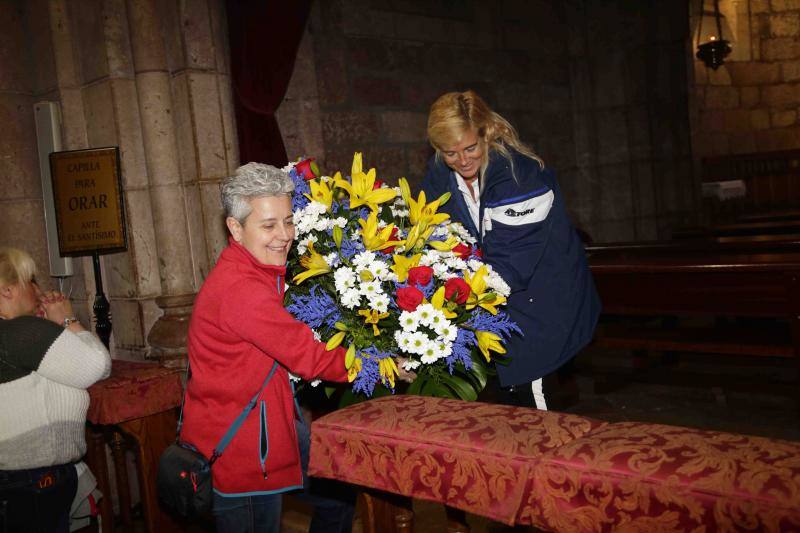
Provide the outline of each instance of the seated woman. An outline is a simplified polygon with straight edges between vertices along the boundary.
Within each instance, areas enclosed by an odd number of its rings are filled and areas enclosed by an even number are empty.
[[[14,248],[0,248],[0,382],[0,532],[32,531],[69,532],[69,512],[77,487],[76,463],[86,453],[85,424],[89,401],[88,386],[110,375],[111,361],[108,351],[92,333],[86,331],[74,315],[70,301],[61,292],[51,291],[43,294],[35,281],[36,265],[28,253]]]
[[[293,182],[287,173],[268,165],[249,163],[225,180],[222,187],[222,200],[230,233],[229,244],[206,279],[196,299],[189,330],[188,347],[191,374],[186,391],[180,440],[194,446],[208,458],[234,419],[259,390],[276,362],[278,368],[258,398],[258,402],[212,468],[214,492],[213,512],[219,533],[248,531],[279,532],[282,493],[303,488],[309,443],[308,429],[298,412],[288,371],[305,378],[342,382],[347,381],[343,348],[328,351],[307,326],[293,318],[283,306],[285,264],[295,235],[291,201]],[[351,501],[314,500],[315,510],[311,531],[350,532],[353,510]]]

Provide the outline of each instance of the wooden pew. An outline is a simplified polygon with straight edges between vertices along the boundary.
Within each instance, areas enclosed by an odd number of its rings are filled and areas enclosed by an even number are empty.
[[[745,214],[758,215],[777,211],[796,210],[800,202],[800,150],[790,150],[717,156],[704,158],[701,162],[701,178],[704,183],[742,180],[746,188],[746,196],[741,199],[720,202],[714,209],[716,215],[732,214],[737,218]]]
[[[602,321],[595,336],[595,344],[601,347],[644,350],[727,354],[795,358],[800,371],[800,240],[778,241],[747,241],[728,242],[707,241],[611,244],[587,247],[589,262],[602,303],[604,316],[628,317],[671,317],[671,327],[634,320]],[[711,321],[711,325],[698,327],[684,324],[689,317],[730,318],[729,325]],[[735,320],[741,318],[771,319],[751,323]]]
[[[626,316],[676,316],[751,317],[779,319],[775,332],[752,331],[737,327],[731,330],[679,328],[675,331],[639,329],[635,328],[601,331],[597,338],[597,343],[610,347],[791,357],[800,356],[800,241],[773,242],[684,243],[614,244],[586,247],[590,266],[606,314]]]

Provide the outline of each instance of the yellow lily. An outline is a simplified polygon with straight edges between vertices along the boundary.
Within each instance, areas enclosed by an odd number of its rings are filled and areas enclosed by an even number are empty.
[[[303,194],[309,199],[326,205],[328,211],[330,211],[333,198],[333,188],[329,186],[327,181],[323,181],[321,177],[308,182],[311,190],[311,194]],[[334,183],[337,178],[341,180],[341,176],[338,171],[334,178]]]
[[[334,226],[332,232],[333,239],[337,247],[337,249],[340,249],[343,236],[343,231],[341,227],[339,226]]]
[[[466,303],[466,309],[470,310],[477,306],[482,307],[494,315],[497,313],[496,307],[505,303],[506,298],[491,291],[487,291],[486,277],[488,272],[484,264],[472,276],[467,272],[464,273],[464,279],[471,289],[471,292]]]
[[[400,178],[399,183],[402,195],[409,209],[409,220],[412,225],[423,223],[426,225],[437,225],[443,222],[449,218],[449,214],[445,213],[437,213],[439,206],[445,203],[450,199],[450,192],[445,193],[436,200],[430,203],[426,203],[426,196],[424,191],[420,192],[417,201],[412,197],[409,185],[405,178]]]
[[[451,235],[444,241],[429,241],[428,244],[435,249],[439,251],[445,252],[450,251],[460,243],[455,236]]]
[[[356,353],[354,345],[350,345],[346,351],[345,360],[345,367],[348,372],[348,381],[353,382],[362,368],[362,363],[360,358],[356,358]]]
[[[392,246],[401,245],[403,241],[390,240],[394,224],[390,224],[382,229],[378,229],[377,211],[373,210],[366,221],[359,219],[358,221],[361,227],[361,233],[366,250],[375,251],[382,250]]]
[[[330,351],[334,349],[340,345],[343,340],[345,336],[345,332],[340,331],[335,334],[327,341],[326,346],[326,350]]]
[[[307,270],[296,275],[293,279],[293,283],[299,284],[309,278],[329,272],[330,272],[330,267],[322,256],[313,249],[313,242],[309,242],[308,247],[308,254],[300,258],[300,264]]]
[[[380,330],[377,325],[380,320],[389,316],[388,312],[381,313],[376,310],[359,310],[358,314],[364,317],[366,324],[372,324],[373,330],[373,335],[377,337],[380,335]]]
[[[392,357],[385,357],[379,361],[379,370],[381,377],[388,381],[392,389],[395,387],[395,378],[399,373],[396,365]]]
[[[490,351],[494,351],[500,354],[505,354],[506,350],[502,345],[500,341],[501,337],[497,334],[486,331],[476,331],[475,334],[478,342],[478,346],[481,352],[484,356],[487,362],[491,361]]]
[[[348,369],[348,381],[353,382],[356,378],[362,367],[362,362],[360,358],[355,358],[352,365]]]
[[[445,299],[445,287],[441,286],[434,294],[431,299],[431,305],[435,308],[442,311],[446,318],[449,319],[456,317],[457,314],[449,308],[453,305]]]
[[[497,306],[503,305],[507,301],[505,297],[501,296],[494,292],[488,292],[479,297],[478,305],[488,311],[493,315],[497,315]]]
[[[350,369],[354,364],[356,358],[355,345],[350,345],[347,350],[345,356],[345,365],[346,369]]]
[[[356,152],[353,159],[351,174],[351,182],[349,182],[338,173],[334,180],[335,185],[347,191],[350,197],[350,208],[356,208],[362,205],[368,205],[372,210],[376,209],[378,205],[389,201],[395,198],[396,194],[395,190],[391,188],[383,188],[373,189],[375,183],[376,173],[374,168],[370,169],[367,173],[364,173],[362,167],[362,153]]]
[[[421,254],[416,254],[411,257],[407,257],[399,254],[393,255],[394,265],[390,268],[398,276],[398,282],[402,283],[406,281],[408,277],[408,271],[412,268],[418,266],[419,262],[421,258]]]
[[[435,229],[435,226],[429,226],[426,222],[421,222],[411,228],[405,241],[405,250],[412,250],[416,249],[418,250],[422,248]]]

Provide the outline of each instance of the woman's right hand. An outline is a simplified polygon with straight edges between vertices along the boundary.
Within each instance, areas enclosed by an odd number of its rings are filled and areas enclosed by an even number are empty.
[[[58,291],[47,291],[40,296],[40,303],[45,314],[45,318],[59,325],[63,325],[65,319],[74,317],[74,312],[70,300],[62,293]]]

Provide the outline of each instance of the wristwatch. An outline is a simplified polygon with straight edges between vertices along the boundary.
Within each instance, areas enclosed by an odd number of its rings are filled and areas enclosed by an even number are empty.
[[[62,325],[65,328],[69,327],[70,324],[74,323],[79,322],[78,318],[73,316],[72,317],[68,317],[63,320]]]

